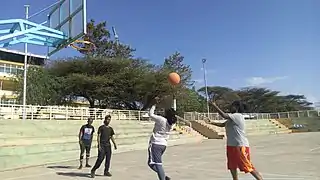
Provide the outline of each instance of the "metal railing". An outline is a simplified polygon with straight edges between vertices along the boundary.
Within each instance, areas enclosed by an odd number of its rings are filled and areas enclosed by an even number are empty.
[[[288,112],[268,113],[247,113],[245,114],[248,119],[271,119],[290,118],[310,117],[320,117],[320,110],[309,110],[305,111],[296,111]],[[207,113],[189,112],[185,112],[184,115],[184,119],[187,120],[204,120],[208,117],[213,120],[220,120],[224,118],[220,117],[218,113]]]
[[[103,119],[104,116],[108,114],[112,116],[112,119],[119,120],[128,120],[151,121],[148,115],[148,111],[128,110],[105,109],[82,107],[54,106],[37,106],[27,105],[26,107],[27,119],[34,120],[85,120],[89,117],[92,117],[96,119]],[[320,110],[309,110],[307,111],[281,112],[275,113],[252,113],[246,114],[249,119],[269,119],[288,118],[311,117],[320,117]],[[22,119],[23,107],[22,105],[4,104],[0,104],[0,119]],[[203,120],[208,117],[208,113],[189,112],[185,112],[183,118],[179,118],[179,123],[190,126],[180,119],[191,120]],[[209,113],[209,118],[213,120],[221,120],[222,118],[216,113]]]
[[[132,120],[149,121],[148,111],[128,110],[102,109],[95,108],[81,107],[54,106],[37,106],[27,105],[26,107],[27,119],[32,120],[85,120],[89,117],[92,117],[96,119],[103,119],[106,114],[112,115],[112,119],[119,120]],[[6,120],[15,119],[22,119],[23,110],[23,106],[21,105],[0,104],[0,119],[8,119]]]

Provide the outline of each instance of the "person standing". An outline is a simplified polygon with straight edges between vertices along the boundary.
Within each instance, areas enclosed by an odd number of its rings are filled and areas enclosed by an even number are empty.
[[[162,165],[162,157],[166,149],[167,145],[167,141],[169,138],[169,132],[171,131],[172,127],[177,121],[176,115],[176,111],[172,108],[166,109],[165,112],[164,116],[160,116],[155,114],[156,104],[159,103],[159,98],[156,97],[154,100],[153,105],[149,111],[149,115],[154,121],[155,122],[152,134],[149,141],[148,155],[149,153],[148,161],[148,165],[151,169],[157,173],[158,177],[159,180],[170,180],[170,178],[166,175]]]
[[[89,164],[90,153],[92,141],[93,135],[95,131],[94,127],[92,126],[93,120],[92,118],[88,118],[87,123],[88,124],[83,125],[80,129],[78,137],[79,137],[80,153],[80,165],[78,169],[82,169],[83,165],[84,152],[85,154],[86,152],[86,163],[85,167],[91,167]]]
[[[97,140],[98,144],[98,157],[94,166],[91,170],[91,177],[94,178],[96,170],[101,166],[101,164],[105,158],[105,163],[104,176],[112,176],[112,175],[109,171],[112,152],[112,150],[110,140],[111,140],[114,146],[115,151],[117,148],[116,142],[114,138],[114,133],[115,135],[113,128],[110,126],[109,125],[111,120],[111,116],[110,115],[106,115],[104,120],[104,124],[99,127],[98,132],[98,136]]]
[[[243,115],[245,109],[245,105],[240,101],[234,101],[230,107],[230,113],[226,113],[221,110],[214,102],[212,104],[219,114],[222,117],[227,120],[225,122],[221,123],[209,121],[210,124],[220,127],[225,127],[226,131],[227,141],[227,166],[231,173],[233,180],[238,180],[238,175],[237,168],[241,171],[246,173],[250,173],[257,180],[264,180],[260,174],[254,167],[250,159],[250,153],[249,142],[246,136],[245,131],[245,119]]]

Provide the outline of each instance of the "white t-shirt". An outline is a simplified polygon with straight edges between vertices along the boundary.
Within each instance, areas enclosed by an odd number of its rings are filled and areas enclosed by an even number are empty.
[[[169,138],[169,133],[172,127],[173,126],[169,125],[166,118],[158,115],[155,115],[154,112],[156,107],[154,104],[149,111],[149,115],[155,122],[152,135],[151,135],[149,143],[161,145],[167,146],[167,141]]]
[[[249,147],[249,142],[247,138],[246,139],[245,128],[245,119],[243,115],[239,113],[235,113],[231,114],[228,114],[230,118],[230,119],[227,120],[225,128],[226,130],[227,142],[227,146],[242,146]]]

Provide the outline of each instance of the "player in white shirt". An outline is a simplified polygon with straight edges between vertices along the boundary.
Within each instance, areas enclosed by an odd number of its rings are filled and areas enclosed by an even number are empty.
[[[165,115],[163,116],[156,115],[154,112],[156,108],[155,102],[154,104],[149,111],[149,115],[155,122],[155,126],[154,124],[153,132],[150,138],[148,152],[149,153],[148,164],[151,169],[157,173],[159,180],[170,180],[170,179],[167,175],[166,177],[162,164],[162,156],[164,153],[166,149],[167,145],[167,141],[169,137],[169,133],[172,128],[172,126],[176,123],[177,119],[176,116],[176,112],[173,108],[167,109],[165,111]],[[156,98],[156,101],[158,101],[158,98]]]

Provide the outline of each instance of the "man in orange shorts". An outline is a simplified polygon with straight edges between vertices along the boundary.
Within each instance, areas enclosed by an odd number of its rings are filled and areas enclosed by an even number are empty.
[[[227,164],[228,168],[232,174],[233,180],[238,180],[238,176],[237,169],[243,172],[247,173],[251,173],[257,180],[261,180],[263,179],[259,172],[255,170],[255,169],[250,160],[250,156],[249,143],[246,137],[245,132],[245,121],[244,116],[240,113],[244,113],[244,105],[241,101],[236,101],[232,103],[230,110],[231,114],[224,113],[215,103],[212,103],[213,107],[216,109],[220,116],[228,120],[222,123],[213,122],[209,121],[209,123],[219,127],[225,127],[226,131],[227,141]]]

